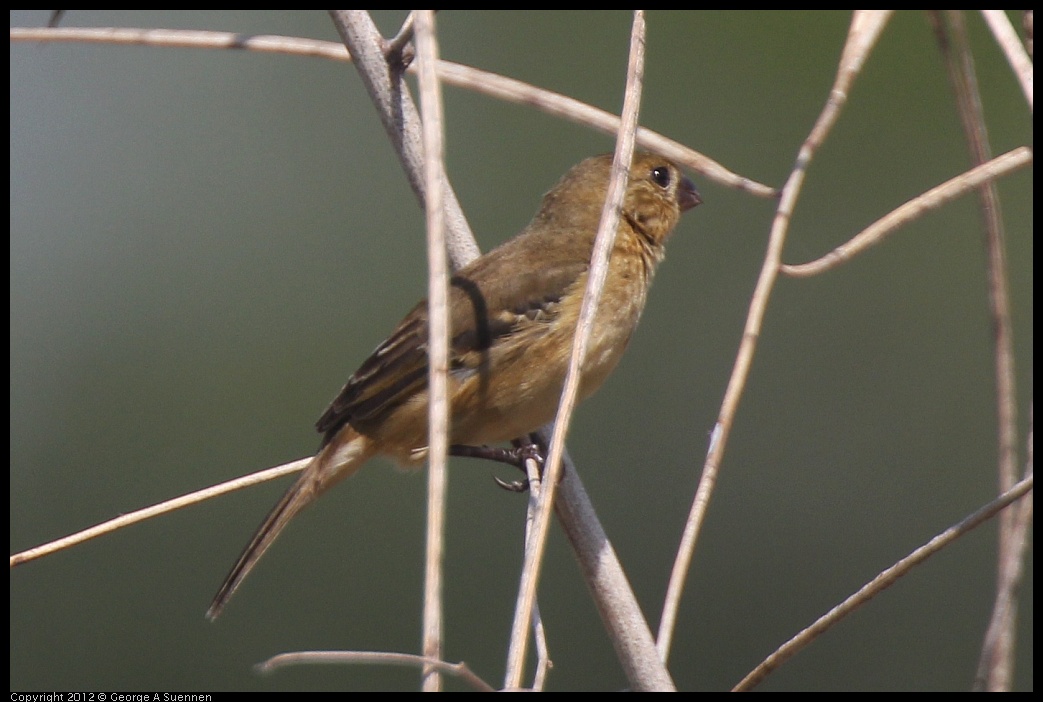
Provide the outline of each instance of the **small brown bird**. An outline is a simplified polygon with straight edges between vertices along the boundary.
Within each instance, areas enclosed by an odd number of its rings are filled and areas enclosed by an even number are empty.
[[[531,433],[554,418],[562,390],[611,169],[612,154],[587,159],[570,169],[544,199],[535,217],[521,233],[458,271],[450,280],[450,444],[473,446],[507,441]],[[316,424],[323,437],[318,453],[265,519],[223,583],[206,614],[214,620],[245,577],[292,518],[334,484],[357,471],[371,456],[386,455],[405,465],[418,465],[426,459],[428,438],[428,304],[421,301],[352,376]],[[655,269],[664,256],[664,245],[683,212],[702,202],[692,182],[669,160],[650,154],[636,154],[633,161],[609,269],[581,377],[580,400],[592,394],[616,366],[638,322]]]

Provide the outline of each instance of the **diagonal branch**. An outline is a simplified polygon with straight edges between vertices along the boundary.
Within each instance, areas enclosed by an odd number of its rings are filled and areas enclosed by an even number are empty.
[[[742,340],[711,439],[699,485],[691,507],[671,574],[656,643],[663,659],[667,661],[684,585],[727,442],[752,364],[769,300],[780,270],[782,249],[785,242],[793,210],[802,189],[807,170],[815,154],[841,114],[849,92],[865,61],[891,16],[891,11],[856,11],[853,16],[848,35],[830,94],[815,124],[798,153],[794,167],[782,191],[780,203],[772,226],[767,250],[751,303]]]

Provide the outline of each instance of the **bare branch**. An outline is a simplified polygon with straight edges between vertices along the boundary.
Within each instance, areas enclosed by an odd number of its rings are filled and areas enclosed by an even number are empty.
[[[40,41],[143,45],[186,48],[235,49],[346,61],[352,60],[344,45],[324,41],[272,35],[247,35],[223,32],[180,30],[155,30],[124,28],[77,28],[57,29],[35,28],[11,28],[11,41]],[[466,65],[441,60],[437,62],[439,78],[447,84],[519,104],[530,105],[546,113],[614,136],[620,128],[620,117],[575,99],[510,78]],[[707,156],[642,126],[637,133],[637,143],[641,148],[658,153],[719,183],[761,197],[776,197],[777,193],[773,188],[736,174]],[[377,43],[373,53],[384,56],[394,49],[394,43],[386,43],[374,26],[368,29],[363,26],[358,30]],[[387,61],[376,62],[376,56],[367,52],[376,73]],[[418,168],[416,176],[418,182],[422,180]]]
[[[635,11],[623,111],[623,124],[618,135],[611,180],[595,242],[587,288],[584,296],[565,385],[559,406],[545,471],[542,496],[534,530],[535,535],[527,545],[520,597],[514,620],[505,688],[518,687],[525,661],[526,629],[529,622],[545,546],[548,526],[561,471],[561,460],[564,450],[564,439],[577,397],[579,374],[607,270],[609,256],[618,226],[620,210],[633,153],[644,68],[645,27],[643,11]],[[613,640],[633,688],[643,690],[673,690],[674,686],[669,674],[656,656],[654,644],[646,625],[643,631],[631,631],[634,645],[647,653],[643,666],[627,654],[634,648]]]
[[[1004,53],[1021,86],[1030,110],[1033,108],[1034,80],[1034,68],[1032,62],[1004,10],[981,10],[982,14],[994,37]]]
[[[820,635],[895,582],[914,567],[989,519],[1033,489],[1033,478],[1029,476],[1007,492],[932,539],[878,575],[871,581],[778,649],[753,670],[732,691],[747,691],[757,685],[773,671]]]
[[[795,277],[808,277],[833,269],[883,240],[902,226],[990,181],[1024,167],[1033,162],[1033,153],[1029,147],[1019,147],[959,175],[903,204],[872,224],[847,242],[817,260],[802,264],[782,265],[780,270],[787,275]]]
[[[743,336],[705,461],[702,475],[689,514],[671,573],[656,644],[663,660],[667,661],[685,581],[735,416],[749,373],[767,308],[767,304],[780,268],[781,255],[792,213],[813,156],[838,118],[846,101],[846,97],[865,60],[891,15],[891,11],[855,11],[832,89],[815,125],[801,147],[793,170],[782,192],[782,198],[773,223],[765,258],[749,310]]]
[[[428,657],[402,653],[365,651],[308,651],[279,654],[257,665],[258,672],[269,673],[284,667],[305,664],[361,664],[370,665],[377,664],[431,668],[460,678],[477,691],[486,692],[496,692],[494,688],[479,677],[464,663],[452,663]]]
[[[428,659],[442,658],[443,618],[442,593],[447,483],[447,464],[449,418],[448,395],[449,346],[448,293],[448,271],[443,223],[444,156],[441,88],[435,69],[438,53],[433,10],[416,10],[414,14],[419,71],[419,89],[423,119],[427,236],[428,240],[429,316],[429,393],[428,511],[426,543],[423,653]],[[441,690],[441,677],[433,667],[426,667],[423,676],[423,691],[436,692]]]
[[[300,471],[311,462],[312,458],[308,457],[293,462],[255,473],[159,503],[118,517],[65,537],[10,556],[10,568],[14,567],[41,557],[46,556],[131,525],[155,517],[229,493]]]

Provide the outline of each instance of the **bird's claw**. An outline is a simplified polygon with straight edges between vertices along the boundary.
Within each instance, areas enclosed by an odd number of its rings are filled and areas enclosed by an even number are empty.
[[[503,489],[511,492],[520,493],[528,491],[530,487],[530,483],[528,479],[524,479],[512,481],[505,481],[496,476],[493,476],[494,481]]]

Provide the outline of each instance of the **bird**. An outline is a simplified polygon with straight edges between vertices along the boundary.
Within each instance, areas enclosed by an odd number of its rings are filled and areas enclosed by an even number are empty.
[[[611,175],[612,153],[588,158],[573,166],[545,196],[534,218],[520,233],[463,267],[450,277],[448,312],[450,322],[449,409],[449,443],[466,447],[502,443],[533,432],[554,419],[565,379],[594,244]],[[428,303],[422,299],[359,367],[315,424],[322,437],[319,450],[261,524],[217,592],[206,614],[214,620],[274,540],[301,510],[375,456],[383,455],[406,467],[420,467],[426,458],[428,438]],[[580,376],[579,399],[589,397],[615,368],[639,321],[656,268],[664,256],[664,246],[684,212],[703,202],[695,186],[670,159],[641,151],[633,156],[607,275]]]

